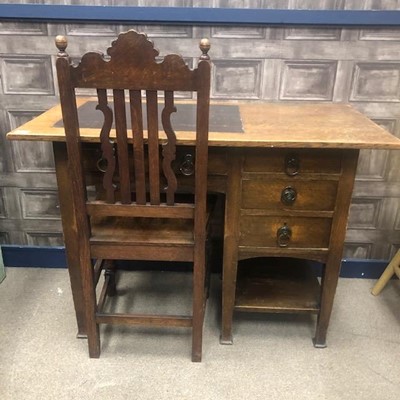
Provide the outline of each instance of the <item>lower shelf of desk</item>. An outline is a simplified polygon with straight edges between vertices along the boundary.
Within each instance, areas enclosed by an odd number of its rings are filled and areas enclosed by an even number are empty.
[[[314,272],[310,266],[304,260],[282,259],[258,259],[256,260],[246,260],[239,265],[234,309],[237,311],[248,312],[289,313],[318,313],[320,309],[320,285]],[[253,261],[255,265],[251,265]]]

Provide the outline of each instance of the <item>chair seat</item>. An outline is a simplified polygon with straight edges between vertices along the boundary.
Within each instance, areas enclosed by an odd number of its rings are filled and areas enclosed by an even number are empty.
[[[194,221],[190,219],[171,219],[149,218],[104,217],[92,217],[91,221],[92,231],[92,235],[90,239],[90,244],[100,244],[135,245],[153,245],[160,244],[182,246],[194,246],[193,227]]]

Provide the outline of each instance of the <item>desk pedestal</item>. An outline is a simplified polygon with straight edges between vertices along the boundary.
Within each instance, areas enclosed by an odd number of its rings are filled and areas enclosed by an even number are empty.
[[[226,196],[223,268],[222,324],[221,344],[232,344],[232,324],[234,311],[286,313],[313,313],[319,315],[314,342],[315,347],[325,347],[327,330],[332,309],[335,291],[339,275],[348,214],[358,158],[358,150],[296,149],[231,149]],[[321,262],[324,266],[321,286],[306,265],[296,265],[296,260],[309,260]],[[276,257],[272,269],[260,265],[252,266],[249,260],[261,257]],[[247,260],[242,266],[238,269],[239,260]]]

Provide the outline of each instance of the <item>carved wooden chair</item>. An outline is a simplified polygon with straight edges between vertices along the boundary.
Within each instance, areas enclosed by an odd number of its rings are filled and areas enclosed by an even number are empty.
[[[79,254],[81,262],[85,300],[89,354],[93,359],[100,356],[99,324],[126,324],[156,326],[192,327],[192,361],[201,361],[203,324],[206,299],[205,275],[206,271],[207,186],[208,138],[210,84],[209,41],[203,38],[200,45],[202,52],[197,68],[191,71],[179,55],[167,55],[162,61],[156,60],[158,52],[146,35],[131,30],[120,35],[107,51],[108,57],[96,52],[85,53],[78,65],[73,65],[66,51],[68,41],[62,36],[56,37],[56,45],[59,51],[56,63],[71,182],[74,194],[74,205],[80,242]],[[160,260],[193,262],[193,293],[192,316],[105,313],[104,306],[106,296],[114,292],[112,274],[106,274],[105,285],[97,300],[95,287],[105,260]],[[99,135],[103,157],[108,162],[103,179],[103,193],[94,200],[88,199],[85,180],[84,161],[75,92],[76,88],[97,88],[98,108],[103,113],[104,122]],[[195,148],[195,195],[180,202],[177,176],[171,166],[175,156],[177,139],[171,123],[171,114],[176,111],[174,100],[174,91],[196,92],[196,131],[192,134]],[[162,131],[159,135],[158,103],[161,91],[163,105],[161,116]],[[133,129],[127,128],[129,121]],[[147,117],[142,116],[145,108]],[[97,260],[93,268],[92,260]],[[145,130],[144,120],[148,123]],[[145,101],[141,101],[145,92]]]

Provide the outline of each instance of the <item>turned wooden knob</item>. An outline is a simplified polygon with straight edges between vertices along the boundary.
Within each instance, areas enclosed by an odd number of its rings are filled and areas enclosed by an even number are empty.
[[[202,54],[200,57],[201,60],[210,60],[210,58],[208,54],[208,50],[209,51],[211,46],[210,42],[208,38],[204,38],[202,39],[201,39],[199,47],[202,52]]]
[[[68,43],[68,42],[66,37],[62,35],[58,35],[57,37],[56,35],[55,41],[56,47],[57,47],[59,51],[59,55],[61,56],[66,54],[65,51],[67,47]]]

